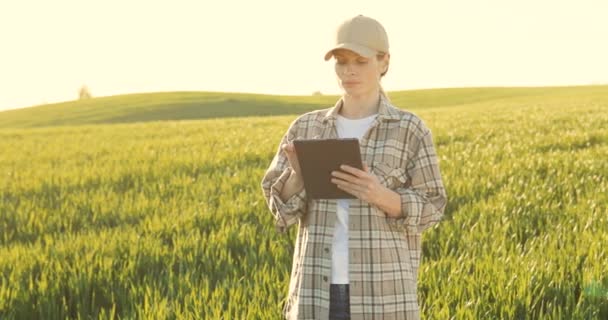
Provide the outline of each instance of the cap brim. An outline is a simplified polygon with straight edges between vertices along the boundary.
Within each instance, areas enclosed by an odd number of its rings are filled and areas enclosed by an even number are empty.
[[[360,45],[352,43],[341,43],[336,46],[327,52],[325,56],[325,61],[329,60],[332,56],[334,51],[338,49],[345,49],[350,50],[364,57],[368,58],[373,57],[376,53],[376,51],[367,47]]]

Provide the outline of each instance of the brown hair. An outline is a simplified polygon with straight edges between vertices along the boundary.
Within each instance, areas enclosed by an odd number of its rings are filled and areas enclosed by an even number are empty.
[[[384,89],[383,88],[381,83],[379,83],[380,90],[380,94],[382,94],[389,102],[391,101],[388,95]],[[383,52],[379,52],[376,56],[377,60],[379,61],[383,59],[387,53]],[[385,76],[387,74],[389,67],[388,69],[388,65],[387,64],[387,69],[381,74],[381,78]]]

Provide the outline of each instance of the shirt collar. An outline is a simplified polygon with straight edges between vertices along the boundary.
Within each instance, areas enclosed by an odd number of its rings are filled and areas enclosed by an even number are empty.
[[[378,119],[386,121],[393,120],[400,120],[401,116],[397,108],[390,103],[383,94],[380,94],[379,104],[378,111]],[[339,111],[343,104],[343,96],[335,104],[335,105],[326,112],[323,118],[323,123],[329,120],[334,121],[339,113]]]

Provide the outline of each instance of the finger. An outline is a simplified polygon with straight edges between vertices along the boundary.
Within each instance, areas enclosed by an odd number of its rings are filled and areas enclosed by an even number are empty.
[[[349,190],[358,191],[360,192],[363,191],[364,187],[360,185],[346,181],[334,178],[331,181],[339,186],[349,189]]]
[[[335,178],[331,178],[331,182],[338,185],[347,185],[349,182],[346,181],[341,179]]]
[[[343,190],[349,193],[354,195],[355,190],[342,181],[336,183],[338,188]]]
[[[332,174],[333,177],[339,178],[346,181],[357,184],[362,184],[363,182],[362,180],[350,174],[341,172],[339,171],[333,171]]]
[[[365,172],[369,173],[369,169],[367,165],[367,164],[364,163],[363,166]]]
[[[295,151],[293,146],[289,144],[284,144],[283,149],[284,150],[288,153],[293,154],[294,152]]]
[[[360,199],[361,199],[362,192],[356,188],[346,185],[338,185],[337,187],[342,190],[343,190],[352,195]]]
[[[341,187],[347,189],[352,189],[354,188],[350,185],[353,185],[349,182],[344,180],[334,178],[330,180],[332,181],[331,182],[335,184],[339,187]]]
[[[341,169],[354,175],[358,177],[363,177],[365,176],[365,172],[353,167],[346,165],[341,165],[340,168]]]

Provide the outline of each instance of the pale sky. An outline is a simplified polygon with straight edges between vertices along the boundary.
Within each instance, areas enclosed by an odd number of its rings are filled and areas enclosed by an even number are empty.
[[[482,86],[528,86],[608,84],[608,0],[504,0],[386,1],[378,0],[354,1],[225,0],[207,1],[62,0],[44,1],[19,0],[0,2],[0,110],[76,99],[79,86],[86,84],[94,97],[127,93],[165,91],[213,91],[308,95],[318,90],[327,94],[340,94],[332,60],[324,62],[323,55],[332,45],[335,29],[341,21],[359,13],[381,21],[389,36],[391,62],[388,74],[381,82],[387,91],[423,88]]]

